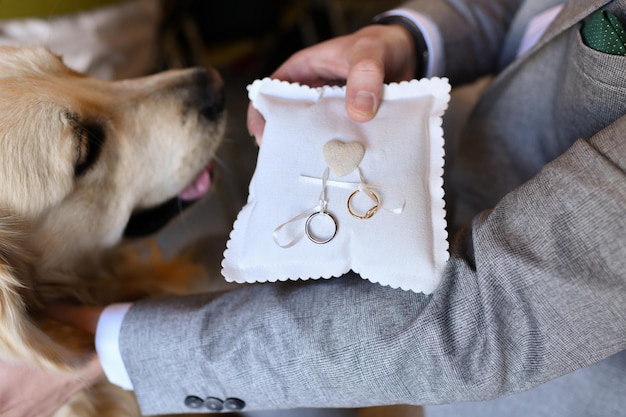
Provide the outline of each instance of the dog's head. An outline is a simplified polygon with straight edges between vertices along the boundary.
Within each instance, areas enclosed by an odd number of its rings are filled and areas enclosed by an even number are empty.
[[[177,196],[187,200],[198,199],[210,186],[208,167],[225,131],[224,100],[221,80],[216,72],[203,69],[171,71],[139,79],[112,82],[100,80],[77,73],[67,68],[58,57],[42,48],[0,48],[0,358],[28,358],[45,366],[63,363],[59,352],[32,326],[27,318],[23,286],[43,281],[64,282],[84,256],[112,246],[119,241],[132,214],[158,205]]]
[[[43,259],[54,266],[71,264],[78,254],[114,244],[119,240],[132,213],[158,205],[178,195],[185,199],[195,199],[207,190],[210,182],[207,167],[222,137],[224,128],[222,83],[217,73],[199,69],[167,72],[140,79],[112,82],[99,80],[71,71],[54,55],[43,49],[0,48],[0,207],[26,221],[44,253]]]

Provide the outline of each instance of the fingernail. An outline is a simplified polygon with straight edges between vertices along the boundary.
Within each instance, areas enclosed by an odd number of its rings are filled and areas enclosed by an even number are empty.
[[[372,114],[375,112],[376,100],[374,94],[370,92],[364,91],[359,91],[356,95],[352,103],[353,108],[362,113],[368,114]]]

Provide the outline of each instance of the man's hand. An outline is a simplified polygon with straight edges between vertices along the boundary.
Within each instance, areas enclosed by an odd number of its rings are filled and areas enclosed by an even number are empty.
[[[12,363],[0,361],[0,416],[5,417],[49,417],[71,398],[78,391],[93,384],[103,377],[103,372],[98,360],[95,355],[78,373],[74,374],[51,373],[37,368],[29,364],[19,363]]]
[[[371,25],[352,34],[332,39],[302,50],[294,54],[271,75],[272,78],[299,83],[315,87],[331,83],[346,82],[346,110],[350,118],[358,122],[370,121],[376,114],[381,98],[383,83],[411,79],[416,71],[415,49],[411,35],[405,28],[399,25]],[[250,105],[248,109],[248,129],[251,135],[255,136],[258,144],[261,144],[265,122],[261,114]]]
[[[99,360],[95,354],[93,358],[81,369],[75,373],[54,373],[42,370],[30,364],[22,363],[12,363],[0,361],[0,417],[49,417],[72,397],[78,391],[93,384],[104,376]],[[50,317],[94,334],[103,307],[86,307],[58,304],[47,308],[46,314]]]

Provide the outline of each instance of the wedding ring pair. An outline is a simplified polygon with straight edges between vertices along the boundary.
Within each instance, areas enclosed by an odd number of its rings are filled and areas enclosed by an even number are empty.
[[[319,244],[323,244],[327,243],[333,239],[337,233],[338,225],[334,216],[328,212],[322,209],[322,210],[315,212],[308,217],[305,226],[305,235],[314,243]],[[377,213],[380,208],[380,198],[376,193],[368,189],[361,190],[357,188],[349,197],[347,201],[347,208],[349,213],[354,217],[362,220],[371,218]],[[363,213],[357,212],[353,205],[353,200],[362,190],[374,203],[375,204]],[[318,231],[314,233],[312,230],[312,225],[315,221]]]

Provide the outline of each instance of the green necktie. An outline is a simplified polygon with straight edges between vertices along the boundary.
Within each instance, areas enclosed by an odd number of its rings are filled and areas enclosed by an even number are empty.
[[[591,15],[585,22],[581,32],[584,43],[591,48],[598,51],[614,55],[626,55],[626,33],[622,25],[613,13],[608,11],[600,10]]]

